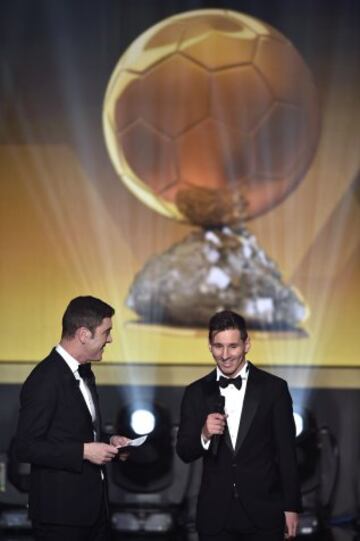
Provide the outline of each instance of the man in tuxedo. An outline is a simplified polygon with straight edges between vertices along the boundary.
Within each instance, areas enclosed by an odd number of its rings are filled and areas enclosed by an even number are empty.
[[[258,368],[245,359],[250,349],[250,341],[244,319],[233,311],[223,311],[215,314],[209,321],[209,348],[217,366],[214,371],[189,385],[185,390],[181,408],[181,416],[177,442],[177,453],[187,463],[202,457],[203,461],[203,471],[197,510],[197,527],[201,541],[280,541],[287,537],[295,537],[301,503],[295,449],[295,430],[292,408],[292,401],[285,381]]]
[[[20,398],[21,405],[14,449],[17,460],[31,464],[29,506],[35,539],[45,541],[104,541],[107,537],[108,516],[106,482],[104,465],[115,458],[125,459],[127,455],[119,449],[128,442],[127,438],[115,435],[106,441],[101,432],[101,420],[94,375],[91,370],[90,361],[101,362],[104,347],[111,342],[113,308],[97,298],[87,296],[74,298],[69,304],[63,316],[61,341],[42,362],[35,367],[23,385]]]

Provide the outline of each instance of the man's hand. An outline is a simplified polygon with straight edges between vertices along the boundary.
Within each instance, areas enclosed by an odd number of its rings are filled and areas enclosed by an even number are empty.
[[[219,413],[212,413],[208,415],[202,430],[202,436],[206,442],[207,441],[210,440],[213,435],[222,434],[224,433],[226,422],[226,415]]]
[[[299,520],[298,513],[295,512],[285,511],[285,520],[286,524],[285,535],[285,539],[288,539],[296,537],[298,524]]]
[[[127,446],[130,440],[130,439],[123,436],[117,435],[113,435],[110,439],[110,444],[116,447],[120,447],[118,450],[119,456],[119,460],[124,461],[129,457],[129,453],[128,451],[124,452],[121,451],[121,447],[123,447]]]
[[[99,442],[92,442],[84,444],[83,458],[93,463],[98,465],[102,465],[110,461],[118,454],[118,450],[115,446]]]

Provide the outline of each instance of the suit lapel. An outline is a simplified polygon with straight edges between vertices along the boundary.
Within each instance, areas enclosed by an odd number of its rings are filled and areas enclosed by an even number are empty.
[[[247,385],[239,428],[235,448],[235,453],[238,453],[239,450],[244,441],[252,423],[261,399],[261,393],[262,387],[261,380],[258,376],[258,372],[255,366],[253,366],[249,361],[249,369]]]
[[[214,370],[204,378],[204,385],[205,403],[207,414],[215,411],[216,404],[218,400],[219,394],[219,388],[216,379],[216,370]]]

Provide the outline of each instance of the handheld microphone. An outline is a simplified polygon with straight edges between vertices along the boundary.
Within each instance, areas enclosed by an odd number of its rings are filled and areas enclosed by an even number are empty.
[[[225,397],[220,394],[217,399],[215,405],[214,409],[214,413],[218,413],[223,414],[225,413]],[[217,455],[220,442],[221,434],[217,434],[212,437],[212,439],[211,448],[213,456],[216,457]]]

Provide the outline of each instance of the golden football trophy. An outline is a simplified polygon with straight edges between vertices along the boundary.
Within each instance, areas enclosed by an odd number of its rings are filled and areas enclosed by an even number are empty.
[[[306,308],[297,291],[284,285],[276,265],[264,252],[244,226],[245,222],[266,212],[283,201],[301,181],[313,158],[319,137],[319,115],[315,88],[308,68],[292,44],[278,31],[259,20],[242,13],[212,9],[205,9],[178,14],[155,25],[138,37],[121,57],[111,77],[105,96],[103,119],[106,143],[113,164],[120,178],[132,193],[148,206],[166,217],[190,223],[202,227],[182,242],[150,260],[135,279],[127,302],[145,322],[189,326],[205,326],[214,311],[223,308],[238,310],[247,318],[253,328],[283,329],[299,327],[306,316]]]

